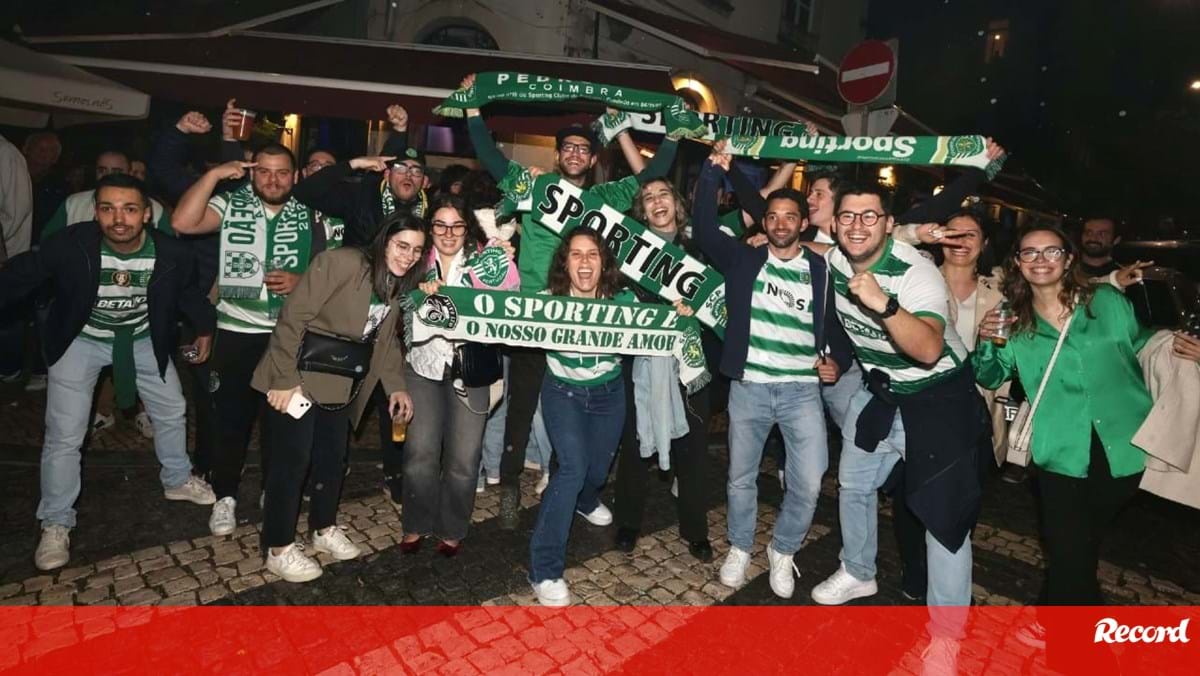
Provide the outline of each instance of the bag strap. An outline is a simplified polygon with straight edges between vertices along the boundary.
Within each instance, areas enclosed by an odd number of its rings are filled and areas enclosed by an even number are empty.
[[[1021,441],[1026,441],[1031,432],[1035,414],[1066,337],[1075,313],[1074,307],[1071,314],[1064,325],[1034,398],[1030,406],[1030,411],[1020,435]]]

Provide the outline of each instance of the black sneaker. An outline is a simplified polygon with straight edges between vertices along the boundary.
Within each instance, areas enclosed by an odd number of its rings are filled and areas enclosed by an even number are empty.
[[[618,528],[615,540],[615,546],[617,550],[627,553],[632,553],[635,549],[639,531],[635,529],[627,528]]]
[[[1012,484],[1017,484],[1021,483],[1027,478],[1028,472],[1027,468],[1019,465],[1008,463],[1004,469],[1001,476],[1002,481]]]
[[[689,542],[688,549],[690,554],[699,561],[707,563],[714,560],[714,554],[710,543],[706,540]]]

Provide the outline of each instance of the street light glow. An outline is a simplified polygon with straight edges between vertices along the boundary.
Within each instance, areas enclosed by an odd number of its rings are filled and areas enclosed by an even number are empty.
[[[1189,88],[1193,91],[1200,91],[1200,79],[1196,79],[1190,83]]]

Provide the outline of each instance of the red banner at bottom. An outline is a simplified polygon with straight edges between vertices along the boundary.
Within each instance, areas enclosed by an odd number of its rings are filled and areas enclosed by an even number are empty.
[[[175,673],[250,674],[562,673],[743,674],[788,673],[920,674],[925,673],[1006,674],[1029,673],[1146,674],[1195,673],[1200,662],[1196,607],[1107,607],[1063,608],[981,607],[934,613],[923,607],[706,607],[644,606],[545,608],[493,607],[14,607],[0,608],[0,673]]]

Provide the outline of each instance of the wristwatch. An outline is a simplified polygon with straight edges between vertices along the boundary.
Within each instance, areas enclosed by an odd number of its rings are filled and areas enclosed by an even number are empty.
[[[899,311],[900,307],[898,300],[894,297],[889,297],[884,310],[878,314],[879,318],[884,319],[888,318],[894,315]]]

